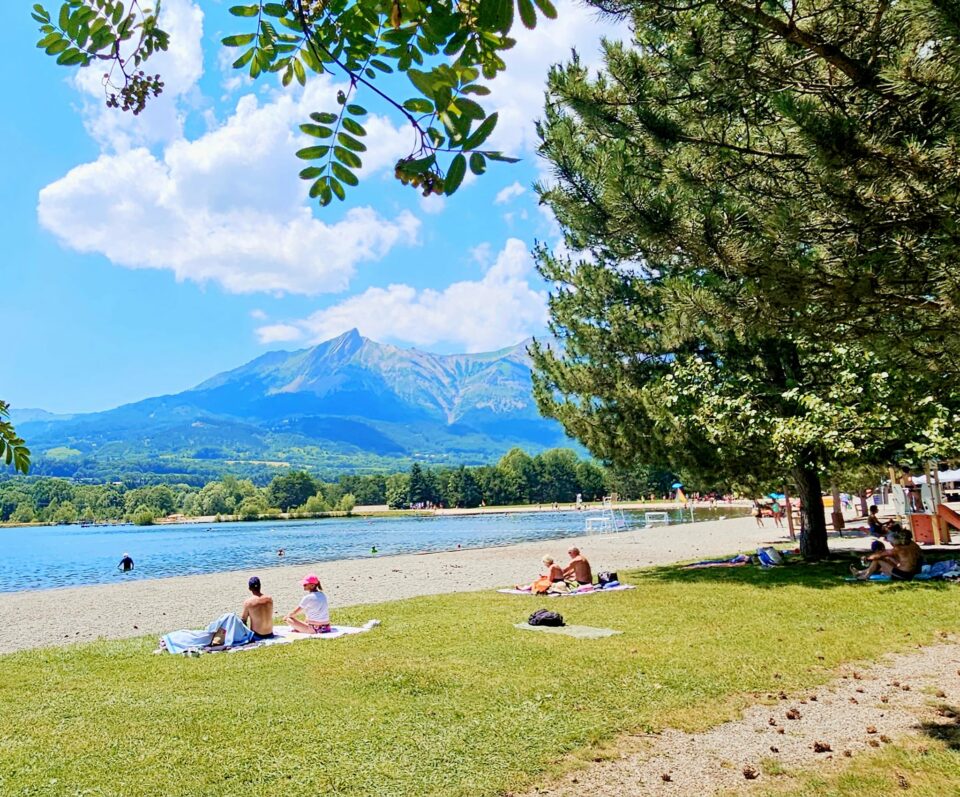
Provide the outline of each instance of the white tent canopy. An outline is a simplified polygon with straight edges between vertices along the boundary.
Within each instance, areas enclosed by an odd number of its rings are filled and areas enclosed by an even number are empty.
[[[952,482],[960,482],[960,469],[953,470],[939,471],[939,480],[941,484]],[[925,476],[915,476],[912,481],[916,484],[925,484],[927,480]]]

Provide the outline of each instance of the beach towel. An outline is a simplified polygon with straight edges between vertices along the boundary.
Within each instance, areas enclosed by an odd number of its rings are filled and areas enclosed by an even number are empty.
[[[182,653],[188,650],[202,648],[210,645],[218,629],[224,629],[224,636],[223,647],[231,647],[245,644],[253,640],[253,633],[235,613],[228,613],[221,616],[209,624],[205,630],[182,630],[169,633],[161,638],[162,646],[172,653]]]
[[[746,565],[750,563],[750,557],[746,555],[742,554],[728,560],[706,560],[693,563],[684,566],[680,569],[699,569],[721,567],[737,567]]]
[[[205,631],[181,631],[161,637],[161,646],[156,652],[182,653],[191,654],[228,652],[233,653],[274,645],[290,644],[298,641],[314,639],[334,639],[366,632],[380,625],[380,620],[373,619],[358,627],[333,625],[330,632],[319,634],[305,634],[297,632],[287,626],[275,626],[274,635],[266,639],[252,640],[252,632],[247,642],[234,644],[215,649],[206,648],[213,633]],[[184,642],[190,642],[194,643],[184,647]],[[171,637],[175,647],[170,648]]]
[[[591,639],[604,638],[616,635],[622,634],[622,631],[610,629],[577,625],[555,626],[530,625],[526,623],[517,623],[513,627],[523,630],[537,631],[547,633],[559,634],[573,637],[579,639]]]
[[[634,589],[634,585],[627,585],[611,582],[614,586],[606,586],[602,588],[595,585],[589,589],[580,588],[563,594],[555,593],[549,593],[545,596],[542,595],[538,597],[574,597],[586,595],[601,594],[608,592],[627,590]],[[520,595],[529,595],[533,594],[530,589],[505,588],[496,590],[501,594]]]

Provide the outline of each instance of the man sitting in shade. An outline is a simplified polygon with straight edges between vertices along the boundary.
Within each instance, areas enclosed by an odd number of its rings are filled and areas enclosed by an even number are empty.
[[[572,547],[567,551],[571,558],[570,562],[563,571],[564,578],[570,580],[574,580],[580,585],[592,584],[593,580],[592,570],[589,562],[581,553],[578,547]]]

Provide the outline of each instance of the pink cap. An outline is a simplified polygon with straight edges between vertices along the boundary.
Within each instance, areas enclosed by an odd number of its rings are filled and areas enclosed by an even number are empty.
[[[311,573],[306,576],[302,581],[302,585],[311,585],[320,583],[319,579],[316,575]]]

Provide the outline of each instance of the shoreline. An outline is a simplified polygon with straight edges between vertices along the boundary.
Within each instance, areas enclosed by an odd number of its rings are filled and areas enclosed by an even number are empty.
[[[310,516],[295,516],[288,513],[261,517],[254,520],[242,520],[235,515],[184,516],[180,517],[170,516],[155,519],[152,523],[141,527],[181,524],[185,525],[198,524],[274,522],[331,519],[343,519],[353,517],[376,517],[385,519],[411,517],[432,517],[551,512],[581,512],[586,514],[603,511],[601,502],[584,502],[579,511],[573,503],[559,504],[555,510],[551,504],[490,506],[466,508],[442,508],[391,510],[385,505],[363,505],[355,507],[350,513],[332,511]],[[752,503],[746,499],[735,499],[730,502],[718,501],[712,508],[707,501],[689,501],[686,507],[674,501],[631,501],[617,502],[616,510],[635,511],[675,511],[693,509],[718,511],[725,508],[748,509]],[[136,526],[133,522],[118,519],[109,521],[78,521],[70,523],[58,523],[42,521],[32,521],[28,523],[16,523],[9,521],[0,521],[0,528],[25,528],[59,526],[77,527]]]
[[[562,561],[568,546],[579,546],[593,565],[594,572],[668,564],[686,559],[718,557],[756,549],[759,545],[788,543],[787,529],[759,528],[751,516],[654,527],[629,531],[456,550],[333,560],[300,565],[285,565],[109,584],[0,593],[0,653],[92,641],[99,638],[120,639],[206,625],[212,618],[229,611],[237,611],[248,594],[246,584],[248,576],[257,575],[263,580],[265,593],[274,596],[276,614],[281,615],[298,603],[302,592],[298,582],[308,572],[317,572],[325,586],[334,616],[337,608],[429,595],[490,589],[531,581],[540,569],[540,557],[547,552]],[[834,549],[867,547],[863,538],[830,539]]]

